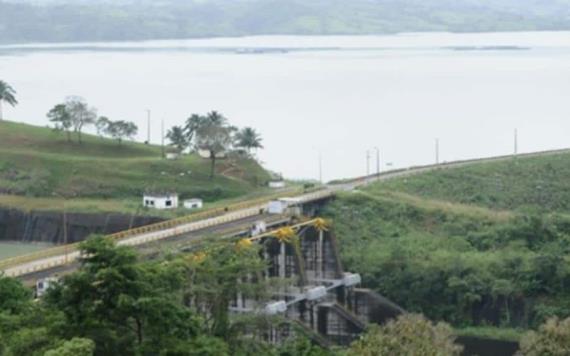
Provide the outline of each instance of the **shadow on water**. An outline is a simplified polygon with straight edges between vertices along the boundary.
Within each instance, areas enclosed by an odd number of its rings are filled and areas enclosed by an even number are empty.
[[[458,343],[464,346],[464,350],[463,355],[468,356],[513,356],[518,350],[518,343],[513,341],[496,340],[492,339],[472,337],[468,336],[457,337],[457,343]]]
[[[456,339],[456,342],[464,347],[463,355],[468,356],[513,356],[518,350],[518,342],[468,336],[461,336]],[[405,312],[402,308],[384,297],[372,291],[364,289],[361,289],[356,291],[360,296],[360,305],[366,306],[366,312],[371,323],[383,324]]]

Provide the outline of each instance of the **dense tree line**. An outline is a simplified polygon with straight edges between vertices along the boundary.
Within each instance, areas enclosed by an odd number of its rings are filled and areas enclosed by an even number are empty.
[[[322,350],[304,342],[283,345],[281,349],[264,342],[263,334],[274,321],[270,318],[259,316],[230,317],[229,307],[233,295],[239,293],[259,299],[261,303],[267,300],[267,284],[249,281],[247,277],[262,271],[266,266],[259,256],[259,250],[254,246],[239,249],[232,243],[213,243],[203,246],[202,252],[168,257],[164,260],[153,262],[140,261],[134,251],[127,247],[117,247],[112,240],[101,237],[94,237],[81,244],[82,257],[80,270],[63,278],[38,301],[34,303],[32,291],[13,279],[0,276],[0,355],[18,356],[43,355],[197,355],[295,355],[304,350],[306,355],[319,355]]]
[[[130,40],[271,34],[363,34],[431,31],[452,31],[461,32],[529,30],[556,30],[569,29],[568,4],[563,1],[504,0],[492,2],[480,0],[371,1],[363,0],[341,1],[319,0],[303,1],[299,0],[245,1],[232,0],[188,1],[181,0],[153,1],[63,1],[51,2],[46,0],[43,7],[20,1],[0,1],[0,42],[45,42]]]

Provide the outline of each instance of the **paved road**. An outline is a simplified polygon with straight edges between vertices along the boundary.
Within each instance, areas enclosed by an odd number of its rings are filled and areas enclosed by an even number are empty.
[[[260,212],[266,208],[265,203],[247,208],[227,213],[220,216],[205,219],[158,231],[144,233],[129,237],[118,241],[118,245],[138,246],[154,242],[173,238],[184,239],[189,238],[193,232],[208,231],[211,235],[228,228],[250,224],[255,220],[260,218]],[[453,162],[436,165],[429,165],[385,172],[381,174],[347,180],[341,183],[328,185],[316,192],[304,194],[296,197],[300,204],[329,198],[339,191],[348,191],[374,182],[414,175],[436,170],[457,168],[478,163],[512,160],[514,156],[501,156],[488,158]],[[79,252],[73,251],[66,254],[59,254],[55,256],[42,258],[6,268],[4,271],[7,276],[19,277],[29,275],[44,275],[43,271],[54,271],[73,263],[79,256]],[[570,149],[523,154],[516,157],[533,157],[565,153],[570,153]],[[204,234],[197,234],[196,236],[204,236]]]

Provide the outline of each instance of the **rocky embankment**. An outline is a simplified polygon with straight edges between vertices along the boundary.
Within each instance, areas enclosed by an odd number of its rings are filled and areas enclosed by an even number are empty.
[[[16,209],[0,208],[0,241],[37,242],[56,244],[63,244],[65,240],[63,212],[24,212]],[[106,214],[84,213],[67,213],[65,218],[67,227],[67,242],[80,242],[92,234],[109,234],[136,227],[151,224],[163,220],[157,217],[139,216],[134,217],[127,214]]]

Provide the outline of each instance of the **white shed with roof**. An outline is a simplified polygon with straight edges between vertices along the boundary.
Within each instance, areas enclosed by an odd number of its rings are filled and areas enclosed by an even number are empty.
[[[178,194],[174,193],[145,193],[143,197],[143,206],[145,207],[157,209],[161,210],[170,209],[174,209],[178,208]]]

